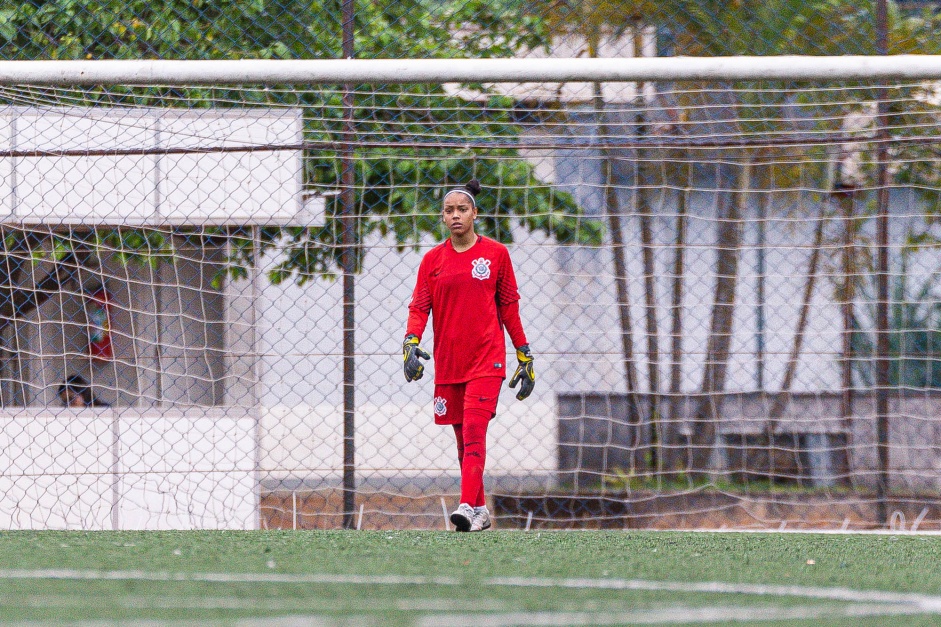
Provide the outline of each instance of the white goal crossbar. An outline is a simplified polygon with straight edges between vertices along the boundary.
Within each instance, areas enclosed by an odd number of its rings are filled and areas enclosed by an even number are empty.
[[[541,58],[485,59],[205,60],[0,61],[0,84],[67,85],[124,84],[147,85],[186,84],[192,85],[275,84],[297,84],[483,82],[503,83],[597,81],[605,82],[711,80],[941,80],[941,55],[896,55],[892,56],[832,56],[686,57],[575,59]]]

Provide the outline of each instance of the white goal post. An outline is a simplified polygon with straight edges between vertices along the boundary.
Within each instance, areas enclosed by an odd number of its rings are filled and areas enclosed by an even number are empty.
[[[692,57],[564,59],[371,59],[327,60],[138,60],[62,61],[0,61],[0,84],[68,85],[161,85],[176,84],[199,85],[269,84],[374,84],[468,82],[498,83],[515,82],[585,82],[777,80],[827,81],[832,80],[920,80],[941,79],[941,55],[914,55],[874,56],[847,55],[841,56]]]

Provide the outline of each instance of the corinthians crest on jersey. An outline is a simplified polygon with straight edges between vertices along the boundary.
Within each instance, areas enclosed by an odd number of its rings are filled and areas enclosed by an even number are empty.
[[[484,280],[488,279],[491,275],[490,270],[491,260],[481,257],[472,262],[472,276],[477,279]]]
[[[437,416],[442,416],[446,415],[447,411],[446,403],[447,403],[446,399],[440,396],[434,398],[434,414]]]

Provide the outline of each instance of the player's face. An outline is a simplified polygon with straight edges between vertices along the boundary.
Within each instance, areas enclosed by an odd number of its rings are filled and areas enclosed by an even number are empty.
[[[461,193],[453,193],[448,195],[444,202],[444,208],[442,214],[442,218],[445,224],[450,230],[452,235],[461,236],[465,235],[473,231],[473,226],[477,213],[470,199]]]

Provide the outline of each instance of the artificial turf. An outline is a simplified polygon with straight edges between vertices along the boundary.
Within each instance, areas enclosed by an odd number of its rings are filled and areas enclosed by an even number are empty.
[[[0,621],[192,621],[236,624],[247,617],[315,616],[319,623],[421,625],[468,614],[489,618],[489,624],[565,624],[566,617],[580,624],[637,624],[643,612],[690,608],[691,624],[727,624],[725,619],[705,623],[696,608],[753,608],[753,625],[931,625],[941,623],[941,616],[927,611],[911,616],[840,617],[861,604],[811,596],[625,588],[607,584],[636,580],[690,584],[717,582],[913,593],[941,597],[941,536],[587,531],[494,531],[477,534],[417,531],[352,531],[30,532],[0,532]],[[760,609],[781,613],[792,609],[825,612],[826,618],[760,620]],[[239,575],[284,576],[281,581],[237,580]],[[232,581],[200,579],[208,573],[233,576]],[[328,575],[319,579],[291,580],[292,575]]]

